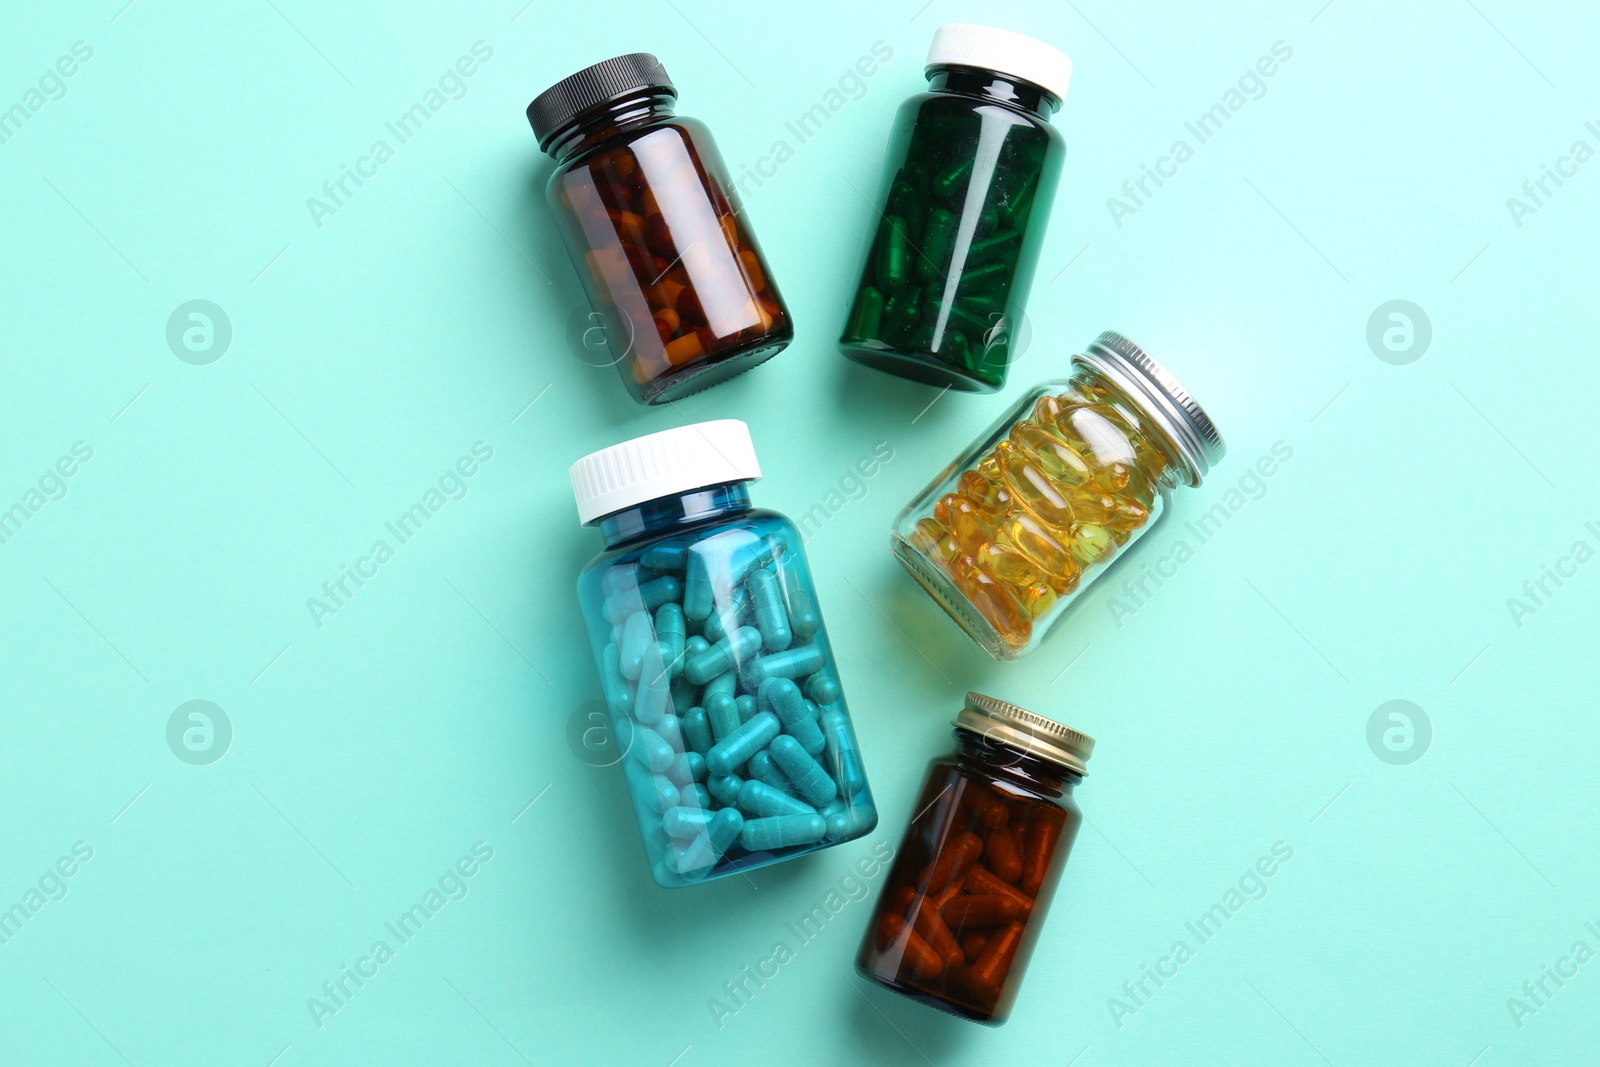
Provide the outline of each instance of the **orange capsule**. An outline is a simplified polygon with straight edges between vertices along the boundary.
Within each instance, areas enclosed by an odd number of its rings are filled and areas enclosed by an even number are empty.
[[[1058,485],[1072,487],[1086,484],[1092,476],[1089,461],[1054,433],[1033,422],[1025,421],[1016,425],[1010,432],[1010,440],[1015,446],[1035,457],[1046,476]]]
[[[945,960],[901,916],[891,913],[885,913],[880,920],[880,938],[884,952],[894,948],[899,948],[902,963],[910,968],[912,975],[922,979],[931,979],[939,976],[944,970]]]
[[[665,335],[662,341],[668,341],[679,328],[680,324],[680,318],[675,310],[671,308],[662,308],[655,311],[654,317],[659,326],[665,328]]]
[[[746,250],[739,252],[739,259],[743,267],[744,273],[752,291],[759,291],[766,288],[766,279],[758,258],[753,251]]]
[[[942,909],[947,902],[960,894],[962,887],[962,881],[958,879],[951,882],[943,888],[931,893],[928,898],[936,908]]]
[[[1109,525],[1117,512],[1117,501],[1106,493],[1091,486],[1070,491],[1068,495],[1070,512],[1075,522]]]
[[[1019,884],[1021,891],[1030,897],[1036,896],[1046,876],[1051,858],[1061,831],[1061,824],[1048,818],[1036,817],[1028,825],[1026,832],[1022,871]]]
[[[945,904],[941,912],[950,927],[960,930],[976,926],[991,926],[1026,918],[1027,910],[1014,899],[995,894],[957,896]]]
[[[1019,948],[1024,931],[1022,922],[1011,922],[997,930],[988,940],[978,958],[968,970],[966,978],[973,991],[991,999],[997,998]]]
[[[1117,501],[1110,523],[1113,530],[1131,531],[1139,528],[1149,521],[1150,513],[1146,507],[1133,499],[1124,498]]]
[[[947,563],[956,557],[958,550],[948,530],[934,518],[924,517],[916,523],[908,540],[915,548],[936,561]]]
[[[1036,564],[1056,584],[1076,576],[1079,569],[1069,550],[1053,532],[1028,513],[1020,512],[1013,514],[1006,527],[1008,541]]]
[[[1073,511],[1063,485],[1059,486],[1047,476],[1040,461],[1031,452],[1017,447],[1010,441],[1000,442],[996,448],[1006,486],[1021,505],[1047,525],[1064,529],[1073,521]]]
[[[705,349],[698,332],[692,332],[684,335],[666,344],[667,360],[675,367],[679,367],[704,355]]]
[[[1031,619],[1023,613],[1020,604],[1007,586],[985,573],[971,556],[958,556],[948,567],[951,576],[961,593],[1007,644],[1017,648],[1025,645],[1031,637]]]
[[[1057,425],[1069,443],[1076,447],[1080,441],[1083,446],[1077,450],[1095,466],[1100,467],[1116,462],[1132,465],[1136,456],[1130,433],[1110,409],[1101,404],[1071,409]]]
[[[724,214],[718,220],[723,235],[730,249],[737,250],[740,246],[739,234],[736,219],[732,214]]]
[[[995,482],[1000,481],[1001,475],[998,458],[992,449],[980,459],[973,469],[985,478]]]
[[[1034,902],[1032,895],[1023,892],[1000,879],[983,866],[976,865],[969,867],[963,880],[964,892],[975,896],[996,895],[1008,899],[1021,909],[1024,916],[1031,914]],[[1026,865],[1024,865],[1024,877],[1026,874]]]
[[[948,841],[938,855],[919,877],[921,884],[931,891],[943,888],[953,882],[958,882],[982,853],[982,840],[975,833],[963,832]]]
[[[997,877],[1008,883],[1015,883],[1022,873],[1022,860],[1016,848],[1015,841],[1009,827],[1000,827],[990,832],[985,838],[984,861],[989,870]]]
[[[1055,607],[1061,594],[1048,582],[1043,581],[1015,590],[1021,610],[1031,619],[1036,620],[1050,613]],[[1075,577],[1061,593],[1070,593],[1077,583]]]
[[[957,489],[963,495],[976,502],[992,514],[1002,514],[1010,505],[1012,496],[1002,480],[992,480],[976,469],[963,472],[958,478]]]
[[[1024,588],[1045,581],[1046,575],[1027,557],[1011,546],[997,543],[984,544],[973,557],[978,566],[986,573],[1009,586]]]

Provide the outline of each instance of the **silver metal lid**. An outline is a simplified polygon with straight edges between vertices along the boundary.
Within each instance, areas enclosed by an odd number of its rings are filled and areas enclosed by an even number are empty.
[[[976,692],[969,692],[962,710],[953,721],[953,725],[1057,764],[1080,776],[1086,775],[1086,764],[1096,743],[1092,737],[1020,707]]]
[[[1187,467],[1191,486],[1198,486],[1211,467],[1222,459],[1226,450],[1225,442],[1209,416],[1174,376],[1134,342],[1114,331],[1106,331],[1093,341],[1086,352],[1073,357],[1074,362],[1085,364],[1109,379],[1144,408],[1158,427],[1176,446]]]

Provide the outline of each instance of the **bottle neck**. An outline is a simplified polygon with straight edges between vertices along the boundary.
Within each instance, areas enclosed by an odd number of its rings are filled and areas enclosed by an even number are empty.
[[[1034,83],[997,72],[962,66],[938,66],[928,70],[930,91],[970,97],[1010,108],[1047,122],[1060,107],[1060,99]]]
[[[567,163],[589,149],[630,129],[645,127],[674,117],[676,90],[656,88],[643,90],[624,96],[586,114],[555,131],[542,147],[558,164]]]
[[[958,726],[953,732],[957,747],[957,761],[965,768],[991,778],[1006,780],[1031,792],[1063,802],[1070,798],[1072,788],[1082,780],[1081,776],[1058,764],[1030,754],[1018,748],[996,741]]]
[[[604,517],[597,522],[607,549],[616,548],[642,539],[666,534],[743,514],[752,508],[747,482],[734,482],[710,486],[647,501],[637,506]]]

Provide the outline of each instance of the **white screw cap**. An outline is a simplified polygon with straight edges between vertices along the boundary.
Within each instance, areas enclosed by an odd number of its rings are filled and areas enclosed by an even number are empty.
[[[581,523],[586,525],[598,519],[660,497],[675,495],[717,484],[758,479],[761,473],[747,423],[733,419],[702,422],[639,437],[592,453],[576,461],[568,472]]]
[[[973,24],[951,24],[940,27],[935,33],[927,61],[927,66],[956,65],[981,68],[1024,79],[1041,87],[1060,100],[1064,100],[1072,70],[1072,60],[1050,44],[1011,31]]]

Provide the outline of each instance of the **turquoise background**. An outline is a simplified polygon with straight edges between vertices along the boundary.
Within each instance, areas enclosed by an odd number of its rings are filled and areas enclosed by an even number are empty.
[[[1595,619],[1598,528],[1592,339],[1600,104],[1593,13],[1475,0],[1227,5],[816,3],[770,10],[720,3],[207,4],[99,1],[9,8],[0,38],[0,105],[28,112],[2,146],[0,505],[28,515],[0,548],[0,907],[39,905],[0,948],[0,1062],[26,1064],[574,1063],[1532,1064],[1592,1062],[1600,961],[1525,994],[1580,941],[1600,952]],[[650,884],[617,771],[587,766],[568,736],[598,692],[571,584],[599,539],[576,524],[564,470],[580,454],[639,433],[730,415],[750,421],[766,472],[757,501],[796,517],[823,503],[830,517],[808,546],[883,821],[868,839],[753,875],[674,893]],[[1216,417],[1231,451],[1147,544],[1151,563],[1213,504],[1230,516],[1131,616],[1098,587],[1041,652],[1013,666],[989,662],[897,568],[884,542],[895,511],[1014,398],[1105,328],[1122,329],[1165,361]],[[634,48],[657,51],[737,173],[787,138],[795,154],[749,198],[749,211],[800,327],[798,343],[761,370],[666,409],[644,410],[568,343],[582,301],[541,196],[546,167],[520,113],[533,94],[584,64]],[[1002,397],[949,396],[850,366],[832,352],[870,222],[884,135],[940,22],[986,20],[1055,41],[1078,65],[1060,122],[1072,147],[1030,310],[1033,342]],[[870,903],[852,899],[804,946],[786,927],[840,888],[862,896],[856,863],[898,840],[924,769],[968,687],[1054,715],[1100,740],[1080,801],[1088,818],[1009,1026],[973,1028],[866,985],[850,969]],[[493,457],[319,629],[306,606],[478,441]],[[306,205],[481,40],[493,56],[319,228]],[[199,298],[225,309],[232,344],[208,366],[177,359],[165,336],[174,309]],[[221,760],[191,766],[168,745],[168,719],[191,699],[220,706],[233,733]],[[785,130],[880,40],[894,56],[803,146]],[[1421,307],[1433,336],[1394,365],[1368,345],[1368,318],[1396,298]],[[1293,53],[1203,146],[1185,130],[1281,40]],[[1187,930],[1279,842],[1294,853],[1205,945]],[[1389,700],[1413,701],[1432,724],[1401,754],[1368,743],[1368,719]],[[307,1003],[383,938],[399,947],[320,1027]],[[708,1003],[782,939],[795,954],[719,1028]],[[386,930],[480,842],[481,861],[405,945]],[[1120,221],[1106,204],[1182,137],[1194,156]],[[80,40],[94,53],[34,112],[25,94]],[[1507,205],[1546,164],[1570,172],[1529,214]],[[1162,986],[1124,993],[1182,939],[1193,953]],[[849,470],[881,441],[895,457],[850,496]],[[1570,574],[1531,610],[1507,605],[1550,567]],[[1280,442],[1293,452],[1256,491],[1248,472]]]

